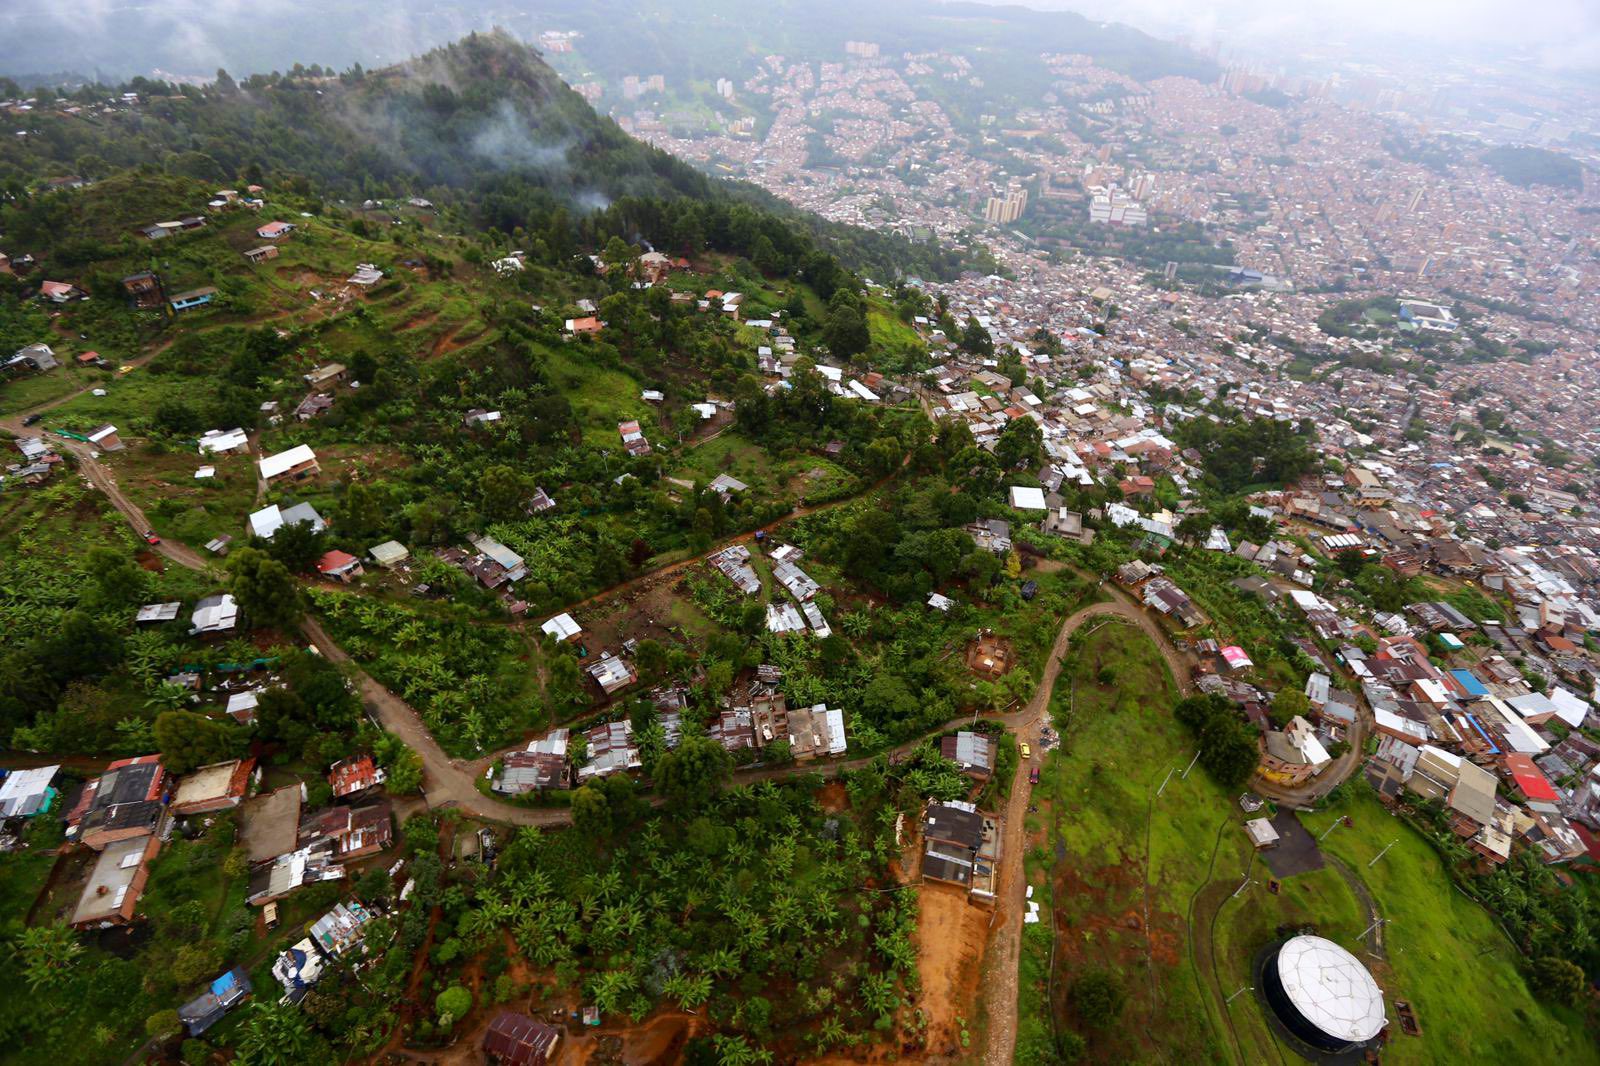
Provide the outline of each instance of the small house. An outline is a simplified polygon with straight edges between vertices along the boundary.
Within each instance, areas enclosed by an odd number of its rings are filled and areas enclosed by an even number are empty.
[[[584,732],[587,745],[588,761],[577,770],[577,781],[581,786],[591,780],[616,773],[638,769],[642,764],[639,750],[635,742],[631,720],[624,720],[598,725]]]
[[[170,302],[170,306],[173,312],[179,313],[212,303],[218,292],[217,288],[213,286],[208,286],[187,291],[173,296]]]
[[[334,798],[342,798],[363,792],[383,783],[386,777],[385,771],[376,765],[372,755],[364,754],[335,764],[330,770],[328,779]]]
[[[295,229],[294,224],[282,221],[273,221],[263,225],[256,230],[257,237],[264,240],[276,240],[286,236]]]
[[[381,270],[372,263],[360,263],[356,270],[347,280],[348,284],[364,290],[369,290],[379,284],[385,279]]]
[[[248,758],[231,760],[202,767],[180,778],[169,807],[170,811],[177,816],[195,815],[233,808],[243,802],[255,767],[255,759]]]
[[[87,436],[88,443],[105,452],[114,452],[123,450],[124,446],[120,440],[116,426],[106,424],[90,432]]]
[[[546,621],[541,627],[542,632],[549,636],[557,643],[562,643],[576,638],[581,632],[581,628],[569,613],[562,613]]]
[[[252,991],[252,986],[248,977],[242,969],[236,967],[212,981],[204,992],[179,1008],[178,1015],[190,1037],[198,1037],[226,1015],[228,1011],[248,997]]]
[[[197,602],[191,618],[190,636],[207,634],[231,632],[237,625],[239,613],[237,603],[229,592],[206,597]]]
[[[637,675],[627,661],[607,651],[596,661],[588,666],[588,672],[607,697],[637,681]]]
[[[159,309],[165,301],[163,287],[159,277],[151,272],[145,271],[122,278],[121,283],[131,306],[137,309]]]
[[[262,459],[257,462],[262,480],[270,483],[277,480],[301,480],[318,475],[321,471],[314,452],[308,445],[301,445]]]
[[[409,551],[405,546],[394,540],[390,540],[377,545],[368,550],[375,563],[387,569],[392,569],[406,561],[409,557]]]
[[[347,584],[364,575],[364,570],[360,561],[356,556],[336,549],[325,553],[317,563],[318,572],[323,576]]]
[[[151,862],[159,851],[162,841],[159,834],[148,833],[114,842],[101,852],[92,869],[69,922],[76,929],[105,928],[118,925],[129,925],[134,921],[138,904],[149,878]]]
[[[20,367],[27,367],[39,373],[55,368],[58,364],[53,351],[48,344],[34,343],[20,349],[3,363],[0,363],[0,369],[14,369]]]
[[[251,264],[259,264],[265,261],[278,258],[280,249],[275,245],[263,245],[242,252],[244,256]]]
[[[491,1022],[482,1040],[482,1049],[489,1060],[499,1066],[546,1066],[550,1061],[561,1035],[560,1030],[518,1012],[501,1011]]]
[[[568,771],[569,729],[558,728],[530,742],[524,750],[507,753],[501,761],[501,774],[493,780],[491,787],[498,792],[515,795],[533,791],[570,788]]]
[[[249,515],[249,525],[253,536],[268,540],[272,539],[281,528],[291,525],[309,524],[314,532],[321,532],[326,529],[326,523],[310,503],[304,502],[285,508],[273,503]]]

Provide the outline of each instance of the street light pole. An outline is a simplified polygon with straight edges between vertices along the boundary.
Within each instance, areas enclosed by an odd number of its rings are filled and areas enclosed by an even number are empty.
[[[1242,986],[1225,999],[1225,1004],[1230,1004],[1233,1000],[1246,991],[1253,991],[1253,986],[1247,986]]]
[[[1398,837],[1387,845],[1368,864],[1369,869],[1379,860],[1398,842]]]
[[[1255,879],[1246,877],[1239,887],[1231,896],[1230,898],[1237,898],[1250,884],[1255,883]]]
[[[1174,769],[1170,769],[1162,784],[1158,789],[1156,796],[1159,798],[1174,772]]]
[[[1197,748],[1196,752],[1190,763],[1183,773],[1180,778],[1181,780],[1186,779],[1189,773],[1197,762],[1200,755],[1200,749]]]
[[[1391,920],[1383,917],[1379,917],[1372,922],[1363,932],[1358,939],[1363,939],[1375,929],[1379,926],[1389,923]]]

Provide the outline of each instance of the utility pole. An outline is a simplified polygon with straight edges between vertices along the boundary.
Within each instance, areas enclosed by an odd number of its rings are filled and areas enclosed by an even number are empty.
[[[1398,842],[1398,837],[1387,845],[1368,864],[1369,869],[1379,860]]]

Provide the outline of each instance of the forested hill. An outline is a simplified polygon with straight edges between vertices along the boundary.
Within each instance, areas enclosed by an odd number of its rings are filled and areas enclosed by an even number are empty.
[[[129,87],[86,86],[73,96],[74,108],[46,96],[28,118],[28,134],[0,141],[0,188],[15,196],[47,177],[100,178],[119,168],[161,166],[168,174],[224,184],[250,174],[348,199],[418,196],[463,209],[475,225],[510,232],[560,208],[578,215],[620,202],[634,214],[659,219],[659,208],[638,209],[639,202],[697,201],[715,216],[743,203],[801,232],[788,242],[778,233],[773,241],[793,247],[808,233],[853,267],[886,277],[901,272],[944,277],[963,266],[965,253],[911,244],[895,237],[825,223],[750,186],[714,179],[628,136],[612,120],[599,116],[531,49],[503,33],[475,34],[394,67],[299,76],[255,75],[237,82],[223,74],[205,89],[134,82]],[[139,104],[125,110],[95,107],[123,89],[142,90]],[[678,232],[641,233],[644,238],[671,244]],[[700,233],[719,224],[713,216],[688,227]]]

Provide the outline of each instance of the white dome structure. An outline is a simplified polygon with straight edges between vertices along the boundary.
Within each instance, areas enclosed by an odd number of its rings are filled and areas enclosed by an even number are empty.
[[[1266,963],[1263,974],[1266,998],[1289,1030],[1313,1046],[1333,1052],[1361,1046],[1378,1035],[1387,1023],[1382,992],[1364,965],[1351,952],[1321,936],[1301,935],[1284,942]]]

